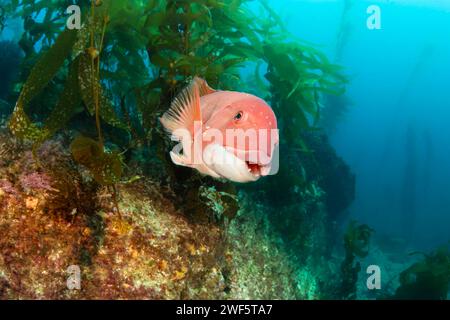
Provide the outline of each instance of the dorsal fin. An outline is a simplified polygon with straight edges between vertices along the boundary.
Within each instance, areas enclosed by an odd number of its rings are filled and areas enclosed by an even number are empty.
[[[160,119],[163,126],[171,133],[178,129],[187,129],[192,135],[194,132],[194,122],[201,125],[202,117],[200,103],[200,90],[199,86],[200,82],[195,78],[187,87],[182,90],[174,100],[169,108]]]
[[[196,83],[199,89],[199,91],[200,97],[216,92],[217,90],[212,89],[205,80],[201,78],[196,76],[195,78],[194,76],[193,82]]]

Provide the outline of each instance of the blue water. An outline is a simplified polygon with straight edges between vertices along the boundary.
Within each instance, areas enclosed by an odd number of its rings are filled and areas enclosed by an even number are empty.
[[[447,242],[450,238],[450,70],[450,1],[372,1],[352,0],[353,5],[344,18],[349,26],[346,36],[347,40],[340,53],[336,53],[336,40],[343,17],[344,1],[302,1],[289,0],[271,2],[287,23],[289,31],[321,48],[335,61],[343,65],[350,80],[347,93],[353,105],[330,139],[338,153],[351,167],[356,176],[356,198],[350,209],[350,217],[367,223],[381,234],[410,241],[411,246],[424,249]],[[381,30],[369,30],[366,25],[367,14],[365,9],[372,4],[378,4],[381,10]]]

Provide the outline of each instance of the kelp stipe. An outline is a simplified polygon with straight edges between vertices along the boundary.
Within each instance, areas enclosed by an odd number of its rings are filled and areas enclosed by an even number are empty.
[[[121,155],[117,152],[105,152],[100,119],[111,125],[124,129],[128,129],[119,119],[116,115],[112,105],[102,91],[100,76],[100,56],[102,49],[104,36],[109,19],[107,15],[96,17],[95,12],[96,4],[92,0],[90,21],[82,30],[65,30],[56,38],[55,42],[42,57],[38,60],[24,84],[9,123],[10,131],[19,138],[33,141],[33,154],[37,163],[42,165],[37,155],[37,150],[43,142],[51,137],[59,130],[65,127],[68,121],[77,113],[81,111],[79,107],[82,101],[90,114],[95,117],[96,128],[99,141],[96,142],[89,138],[79,137],[72,143],[71,150],[75,161],[87,167],[92,174],[96,182],[102,185],[111,187],[113,194],[113,200],[117,204],[117,195],[115,184],[119,182],[123,171]],[[26,105],[47,86],[55,76],[59,69],[64,68],[64,61],[69,60],[71,53],[73,58],[69,63],[67,79],[58,102],[42,126],[32,122],[25,112]],[[89,47],[85,47],[85,43],[87,31],[89,35]],[[101,33],[97,35],[99,20]],[[119,207],[116,204],[116,208],[120,215]]]

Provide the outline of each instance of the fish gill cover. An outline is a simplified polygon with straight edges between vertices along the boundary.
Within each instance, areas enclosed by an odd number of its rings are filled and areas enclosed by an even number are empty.
[[[343,96],[348,82],[344,68],[331,62],[324,53],[288,32],[282,20],[266,1],[229,0],[65,1],[38,0],[7,1],[1,10],[2,31],[13,18],[23,20],[23,32],[17,44],[0,42],[1,51],[12,62],[20,58],[20,68],[12,78],[2,77],[1,81],[12,89],[1,95],[0,114],[8,118],[2,123],[0,137],[0,299],[97,299],[140,298],[179,299],[357,299],[357,285],[361,259],[368,255],[370,236],[374,230],[352,221],[343,237],[336,223],[345,219],[355,194],[355,178],[349,167],[336,154],[321,127],[324,122],[331,128],[350,102]],[[202,176],[191,169],[175,166],[168,156],[172,143],[158,120],[176,96],[195,76],[204,78],[212,88],[253,93],[269,102],[278,119],[280,134],[280,171],[248,186]],[[418,273],[430,264],[434,270],[440,270],[448,252],[440,251],[400,273],[399,286],[383,293],[379,298],[407,296],[404,291],[413,292],[424,282],[410,280],[410,275]],[[66,29],[67,7],[73,3],[82,8],[80,29]],[[82,269],[80,290],[74,290],[65,282],[72,265]],[[431,297],[444,298],[444,289],[433,288]],[[442,283],[450,275],[440,272],[436,284]],[[341,236],[341,245],[332,245]]]

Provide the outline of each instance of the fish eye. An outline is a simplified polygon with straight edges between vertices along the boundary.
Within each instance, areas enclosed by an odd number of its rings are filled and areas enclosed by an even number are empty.
[[[244,112],[240,111],[234,116],[234,120],[238,121],[238,120],[242,119],[243,115],[243,113]]]

